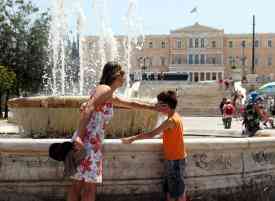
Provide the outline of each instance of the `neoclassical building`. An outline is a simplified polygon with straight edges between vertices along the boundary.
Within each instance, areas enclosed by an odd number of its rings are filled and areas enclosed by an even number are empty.
[[[218,29],[201,25],[197,22],[194,25],[170,31],[170,35],[147,35],[143,49],[139,52],[137,52],[136,57],[133,61],[133,66],[137,72],[143,70],[153,72],[168,71],[185,72],[189,73],[192,81],[196,81],[215,80],[233,77],[239,79],[251,72],[252,60],[252,34],[226,34],[223,29]],[[255,37],[255,70],[260,79],[272,80],[275,70],[275,33],[257,33]]]
[[[181,72],[188,73],[191,81],[195,82],[199,81],[216,80],[228,78],[239,79],[251,73],[252,59],[252,33],[242,34],[226,34],[223,29],[218,29],[195,23],[194,25],[170,31],[168,35],[146,35],[142,49],[135,49],[131,56],[131,60],[132,72],[140,73],[147,72]],[[256,33],[255,38],[255,71],[259,76],[262,81],[266,81],[273,80],[275,69],[275,33]],[[121,41],[126,37],[118,36],[116,41]],[[95,37],[89,37],[88,41],[95,41]],[[94,46],[90,44],[86,48],[91,50]],[[122,49],[118,51],[124,51]]]

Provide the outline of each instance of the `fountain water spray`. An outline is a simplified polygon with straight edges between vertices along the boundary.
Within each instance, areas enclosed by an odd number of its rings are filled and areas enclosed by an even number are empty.
[[[68,19],[68,16],[65,12],[65,0],[53,0],[52,13],[52,19],[50,29],[49,43],[50,45],[50,54],[52,70],[52,75],[47,77],[49,78],[48,85],[53,95],[69,95],[67,94],[82,95],[87,94],[90,89],[95,86],[101,76],[102,68],[107,61],[116,61],[122,64],[126,73],[126,89],[130,87],[129,75],[131,70],[131,64],[132,52],[141,49],[143,42],[143,36],[141,22],[137,14],[137,2],[133,0],[129,0],[127,12],[123,20],[125,27],[125,36],[115,37],[112,30],[108,4],[107,5],[107,0],[94,0],[92,3],[92,12],[95,16],[96,23],[90,26],[96,30],[96,36],[84,36],[84,27],[88,27],[87,26],[83,9],[82,0],[78,0],[73,6],[73,10],[76,14],[77,22],[76,31],[70,31],[70,33],[76,33],[78,39],[79,61],[79,69],[74,69],[75,66],[69,66],[68,61],[69,48],[67,43],[70,43],[69,32],[67,23]],[[73,70],[78,72],[78,79],[73,79],[71,74]],[[126,91],[125,95],[130,96]],[[75,89],[79,89],[77,93]]]
[[[66,94],[65,93],[65,75],[66,77],[65,70],[65,46],[66,34],[68,33],[67,24],[67,18],[65,14],[64,1],[65,0],[56,0],[51,2],[53,3],[51,12],[52,20],[50,28],[49,41],[51,53],[52,63],[52,71],[51,84],[50,84],[53,95],[57,95],[61,92],[62,95]]]
[[[135,49],[139,50],[142,48],[143,44],[144,38],[141,20],[140,19],[137,14],[137,1],[135,0],[129,0],[127,12],[124,18],[124,22],[126,30],[125,36],[126,35],[124,43],[125,53],[124,65],[127,66],[125,70],[127,75],[129,75],[131,71],[131,59],[132,53]],[[130,88],[130,78],[131,77],[127,76],[126,85],[126,91],[125,89],[126,96],[130,96],[130,92],[131,93],[128,89]]]
[[[82,35],[84,31],[84,28],[86,24],[86,19],[82,9],[82,2],[83,1],[79,0],[77,7],[77,33],[78,37],[79,55],[79,89],[80,95],[83,95],[84,81],[84,71],[85,71],[83,63],[83,48],[82,44],[85,43],[85,39]]]

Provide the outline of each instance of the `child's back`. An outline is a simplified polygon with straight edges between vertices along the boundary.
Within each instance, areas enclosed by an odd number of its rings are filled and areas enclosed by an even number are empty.
[[[173,116],[170,117],[170,120],[173,121],[173,122],[175,126],[172,128],[170,128],[163,130],[163,142],[164,158],[167,160],[177,160],[184,159],[187,155],[184,143],[184,138],[183,140],[184,131],[181,116],[177,113],[175,112]]]

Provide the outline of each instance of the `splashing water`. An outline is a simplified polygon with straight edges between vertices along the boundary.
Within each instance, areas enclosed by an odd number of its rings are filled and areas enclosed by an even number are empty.
[[[144,38],[141,21],[137,14],[137,2],[134,0],[129,0],[127,11],[123,19],[123,23],[125,28],[125,36],[115,37],[112,29],[107,0],[96,0],[92,1],[92,13],[94,13],[96,23],[91,25],[96,31],[95,36],[84,36],[84,27],[87,27],[86,18],[83,9],[82,0],[77,0],[75,4],[70,5],[71,9],[76,15],[76,31],[69,31],[68,24],[69,15],[65,6],[65,0],[52,0],[52,7],[51,11],[52,19],[50,27],[49,45],[50,43],[49,51],[50,55],[51,75],[46,75],[44,76],[47,81],[45,85],[49,88],[53,95],[82,95],[87,94],[90,89],[95,86],[101,76],[102,68],[107,61],[117,61],[122,64],[126,73],[126,90],[130,85],[129,75],[131,71],[131,64],[132,52],[142,48]],[[74,71],[73,67],[69,65],[68,50],[69,33],[76,33],[78,41],[79,60],[78,79],[74,79],[70,72]],[[123,93],[127,95],[130,93],[125,92]]]
[[[49,86],[50,86],[52,91],[53,95],[57,95],[59,91],[61,94],[65,94],[65,43],[66,33],[68,33],[67,28],[67,24],[65,12],[64,7],[64,1],[62,0],[56,0],[52,2],[52,8],[51,12],[52,20],[50,27],[49,41],[50,47],[50,52],[52,60],[52,75]]]

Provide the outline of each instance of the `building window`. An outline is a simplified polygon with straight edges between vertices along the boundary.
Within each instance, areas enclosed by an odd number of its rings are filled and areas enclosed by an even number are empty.
[[[149,48],[153,48],[153,42],[149,42]]]
[[[197,82],[199,81],[199,73],[198,72],[194,72],[194,81]]]
[[[160,57],[161,65],[161,66],[165,66],[165,57]]]
[[[228,46],[230,47],[228,48],[233,48],[233,41],[229,41]]]
[[[223,79],[222,74],[220,71],[218,74],[218,80],[222,80]]]
[[[189,39],[189,48],[193,48],[193,39]]]
[[[210,63],[215,64],[218,62],[216,62],[216,58],[214,57],[212,58],[211,59],[212,62]]]
[[[208,72],[206,74],[206,80],[211,80],[211,74],[212,73]]]
[[[259,64],[259,59],[260,58],[256,57],[254,59],[254,64],[257,65]]]
[[[216,41],[212,41],[212,48],[216,48]]]
[[[202,37],[201,42],[201,48],[204,48],[204,39]]]
[[[199,39],[195,39],[195,48],[198,48],[199,46]]]
[[[235,65],[235,57],[231,56],[229,56],[228,61],[229,64],[231,65]]]
[[[217,80],[217,74],[218,73],[214,72],[212,74],[212,80]]]
[[[166,48],[165,41],[162,41],[161,44],[161,48]]]
[[[268,40],[268,48],[272,48],[272,40]]]
[[[176,64],[181,64],[182,63],[181,58],[181,56],[179,55],[175,55],[175,60]]]
[[[244,39],[241,43],[241,47],[245,48],[246,46],[246,41]]]
[[[255,48],[259,48],[259,40],[256,40],[254,46]]]
[[[200,64],[205,64],[205,56],[206,55],[202,54],[200,56]]]
[[[199,55],[195,55],[195,64],[199,64]]]
[[[193,64],[193,55],[191,54],[190,53],[189,57],[188,61],[189,59],[188,63],[190,64]]]
[[[178,50],[179,49],[183,48],[182,47],[182,41],[181,40],[177,40],[176,42]]]
[[[272,57],[268,57],[268,66],[272,66]]]

